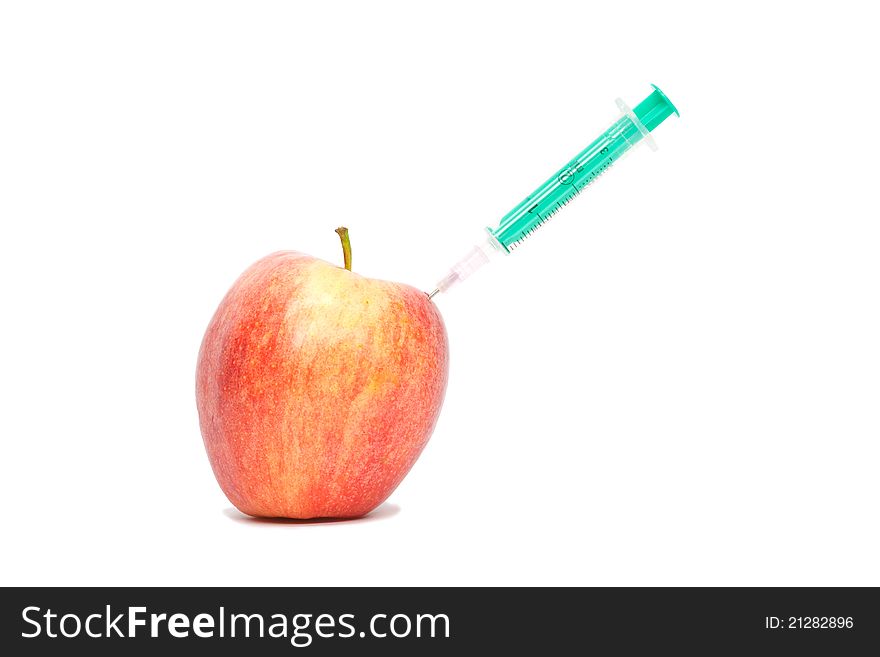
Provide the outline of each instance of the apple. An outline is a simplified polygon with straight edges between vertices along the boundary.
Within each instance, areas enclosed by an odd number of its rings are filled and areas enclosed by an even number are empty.
[[[246,270],[227,293],[207,327],[198,358],[196,390],[200,427],[210,464],[221,489],[236,508],[250,516],[297,518],[347,518],[363,516],[381,504],[401,482],[423,450],[438,419],[448,379],[448,340],[439,310],[424,292],[403,284],[365,278],[351,271],[351,254],[347,231],[341,227],[345,269],[295,251],[282,251],[264,257]]]

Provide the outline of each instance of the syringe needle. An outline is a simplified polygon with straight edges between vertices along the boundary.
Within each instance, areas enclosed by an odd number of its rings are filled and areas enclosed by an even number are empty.
[[[435,289],[427,295],[431,299],[440,292],[444,292],[456,283],[468,278],[471,274],[489,261],[492,254],[502,252],[501,248],[491,236],[481,244],[475,246],[460,260],[451,268],[447,274],[437,283]]]

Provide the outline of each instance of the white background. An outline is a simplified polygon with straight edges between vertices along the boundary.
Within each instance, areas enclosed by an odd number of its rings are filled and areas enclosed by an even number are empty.
[[[8,2],[0,10],[0,401],[3,584],[226,585],[456,584],[701,585],[879,585],[880,354],[877,87],[878,39],[870,3],[631,2],[450,3]],[[344,223],[352,232],[355,271],[428,288],[500,217],[616,119],[616,96],[635,106],[653,81],[682,111],[655,131],[660,151],[635,151],[513,255],[437,300],[448,326],[452,357],[450,384],[440,422],[420,461],[384,507],[363,521],[312,525],[250,521],[233,510],[214,481],[201,443],[194,400],[195,358],[205,326],[229,285],[253,260],[286,247],[342,263],[335,227]]]

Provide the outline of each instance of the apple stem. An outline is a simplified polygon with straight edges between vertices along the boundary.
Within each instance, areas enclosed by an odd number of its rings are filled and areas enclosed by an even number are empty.
[[[352,256],[351,255],[351,244],[348,229],[345,227],[338,227],[335,232],[340,236],[343,251],[344,265],[346,270],[351,271]]]

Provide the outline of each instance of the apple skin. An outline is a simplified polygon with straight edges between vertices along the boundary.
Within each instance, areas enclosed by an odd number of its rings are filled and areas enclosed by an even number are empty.
[[[403,284],[370,279],[301,253],[283,250],[261,259],[244,272],[222,300],[207,329],[198,357],[196,391],[201,430],[210,463],[221,489],[236,508],[250,516],[297,518],[346,518],[366,515],[386,499],[409,471],[429,439],[438,418],[448,380],[448,341],[442,317],[424,292]]]

